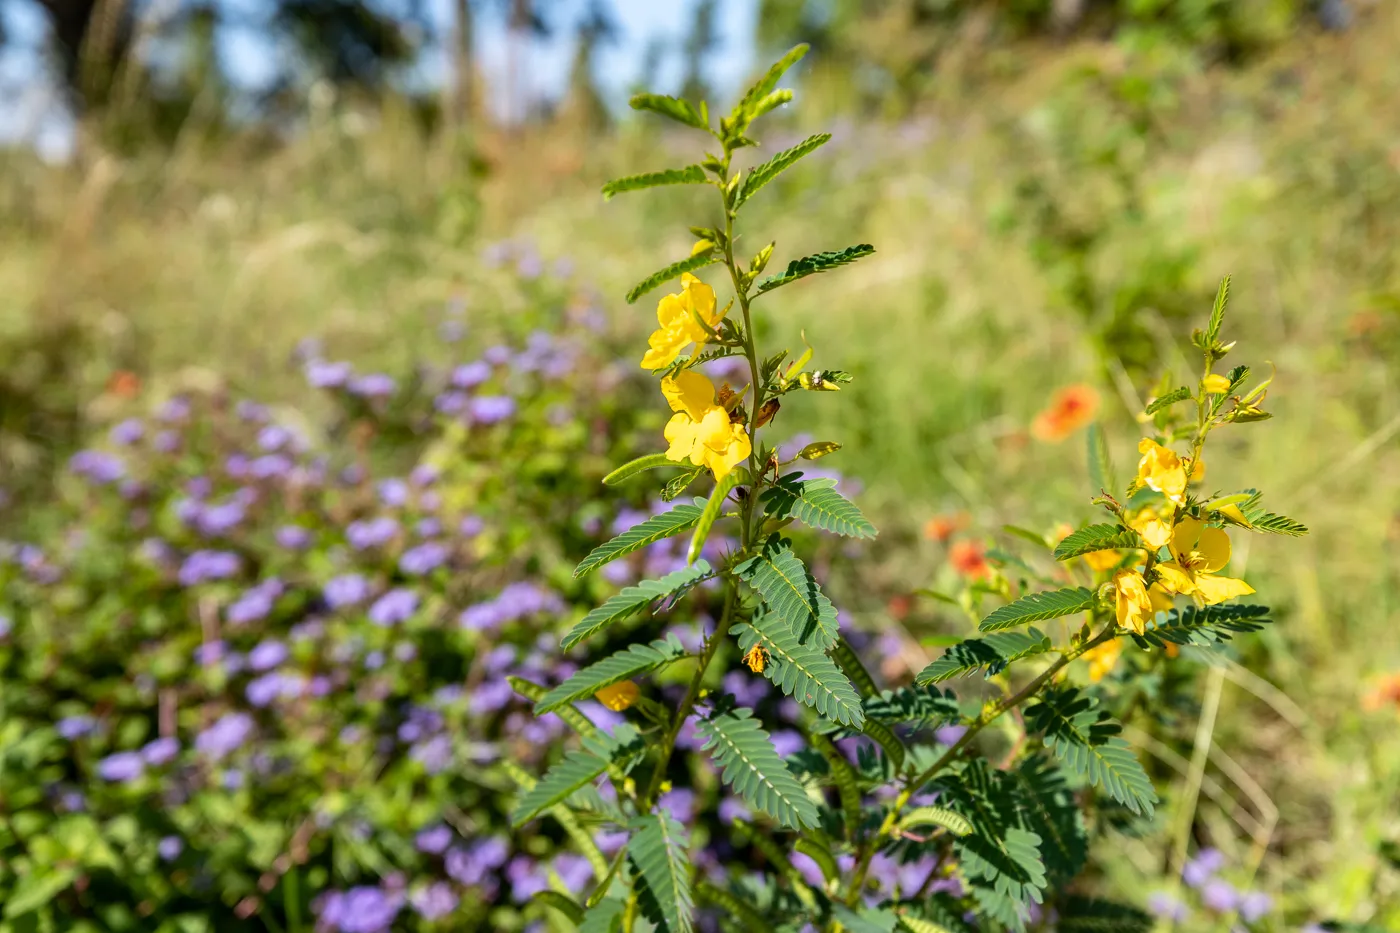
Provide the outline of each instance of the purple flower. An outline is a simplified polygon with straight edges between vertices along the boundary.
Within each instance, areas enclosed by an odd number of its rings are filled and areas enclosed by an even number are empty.
[[[352,379],[348,384],[348,390],[353,394],[368,398],[382,398],[393,394],[397,386],[395,380],[388,375],[375,373],[366,375]]]
[[[478,685],[470,697],[470,708],[473,713],[484,715],[499,711],[509,705],[514,696],[514,690],[505,678],[491,678]]]
[[[61,718],[56,724],[55,728],[60,737],[70,741],[89,734],[93,731],[96,722],[92,717],[84,715],[79,715]]]
[[[467,409],[471,398],[463,392],[453,390],[441,393],[434,400],[434,407],[439,413],[452,416],[459,415]]]
[[[683,823],[689,822],[694,816],[695,793],[688,788],[676,788],[658,797],[657,806],[669,810],[676,820]]]
[[[718,808],[718,815],[721,822],[726,823],[732,823],[736,821],[747,822],[752,818],[751,810],[738,798],[726,795],[720,802]]]
[[[1202,903],[1209,909],[1216,912],[1223,913],[1234,911],[1239,903],[1239,892],[1229,883],[1221,879],[1211,879],[1206,882],[1201,890]]]
[[[13,626],[12,620],[8,615],[0,614],[0,639],[6,638],[11,633]]]
[[[166,764],[175,758],[180,748],[179,743],[174,737],[162,737],[153,740],[142,748],[140,754],[145,763],[151,766],[158,766]]]
[[[195,660],[203,666],[208,666],[216,663],[223,658],[227,647],[225,642],[220,639],[202,644],[195,649],[194,654]]]
[[[179,582],[185,586],[192,586],[207,581],[225,579],[236,575],[239,571],[241,563],[238,555],[227,551],[197,550],[188,556],[180,568],[178,576]]]
[[[184,421],[190,415],[191,407],[189,400],[181,395],[170,399],[161,407],[156,416],[158,420],[168,423]]]
[[[448,883],[439,881],[417,891],[410,895],[410,902],[414,910],[425,919],[431,921],[439,919],[452,913],[458,906],[459,898]]]
[[[447,850],[453,839],[452,829],[443,824],[437,824],[420,831],[415,837],[415,846],[419,851],[430,854],[441,854]]]
[[[1182,922],[1188,918],[1190,911],[1186,904],[1168,892],[1156,892],[1148,896],[1146,904],[1148,911],[1159,918],[1170,919],[1176,922]]]
[[[494,395],[473,397],[469,405],[469,410],[472,420],[479,424],[486,425],[495,424],[509,418],[516,412],[516,402],[508,396]]]
[[[967,727],[959,725],[946,725],[934,730],[934,734],[937,741],[944,745],[951,746],[956,744],[967,733]]]
[[[271,613],[276,600],[283,593],[283,584],[274,577],[249,589],[240,598],[230,605],[226,613],[227,620],[234,625],[244,625],[264,618]]]
[[[436,518],[428,517],[419,520],[415,527],[415,533],[422,537],[432,537],[442,533],[442,524],[440,520]]]
[[[215,760],[220,760],[240,747],[251,735],[254,724],[252,719],[248,714],[240,712],[225,713],[210,726],[197,735],[195,745],[199,752]]]
[[[1245,894],[1239,899],[1238,910],[1241,917],[1246,923],[1254,923],[1269,913],[1272,908],[1272,899],[1266,893],[1254,891]]]
[[[155,435],[152,445],[156,451],[163,453],[169,453],[174,451],[179,447],[180,436],[177,431],[169,430],[164,430]]]
[[[263,427],[258,433],[257,442],[259,447],[268,452],[275,452],[282,449],[292,442],[293,438],[291,431],[281,425],[270,424]]]
[[[113,427],[108,436],[113,443],[120,446],[131,446],[138,442],[144,435],[144,424],[138,419],[133,418],[124,420]]]
[[[549,886],[546,874],[534,860],[522,855],[512,859],[506,867],[505,873],[513,900],[518,903],[523,903]]]
[[[402,555],[399,562],[399,567],[405,574],[417,576],[426,574],[439,567],[446,562],[450,552],[448,546],[440,542],[430,541],[411,548]]]
[[[453,751],[450,737],[446,735],[437,735],[411,747],[410,752],[410,758],[422,764],[429,774],[436,774],[442,772],[451,764]]]
[[[403,905],[403,896],[401,892],[383,890],[377,887],[359,886],[344,892],[329,892],[320,902],[318,912],[320,926],[343,933],[387,933]]]
[[[284,454],[264,454],[252,460],[248,467],[249,474],[257,479],[270,479],[284,476],[292,470],[294,463]]]
[[[245,689],[245,696],[250,704],[259,708],[266,707],[281,695],[283,690],[282,674],[275,671],[250,680]]]
[[[268,639],[259,643],[248,655],[248,664],[251,669],[257,671],[266,671],[283,663],[289,657],[289,651],[283,643],[274,639]]]
[[[474,388],[489,380],[492,374],[492,366],[488,363],[481,360],[459,366],[451,374],[451,384],[455,387],[461,389],[469,389]]]
[[[494,601],[470,606],[458,616],[459,625],[464,629],[482,631],[495,629],[504,621],[498,605]]]
[[[311,535],[307,529],[294,525],[285,525],[278,528],[275,534],[276,543],[281,547],[290,550],[300,550],[310,545]]]
[[[397,588],[387,592],[374,602],[368,612],[369,619],[379,626],[391,626],[405,621],[413,615],[419,605],[419,598],[416,592],[403,588]]]
[[[73,455],[69,461],[69,470],[75,474],[98,484],[110,484],[122,479],[126,474],[125,465],[117,458],[109,454],[93,450],[84,450]]]
[[[208,537],[223,536],[243,522],[246,514],[243,504],[234,499],[220,504],[207,506],[195,514],[195,523],[202,534]]]
[[[393,507],[403,506],[408,500],[409,492],[407,483],[399,478],[389,478],[378,482],[377,489],[379,498],[384,504]]]
[[[130,782],[140,777],[143,773],[145,764],[140,754],[133,752],[119,752],[103,758],[98,764],[98,772],[102,779],[111,782]]]
[[[587,859],[580,855],[569,852],[565,852],[555,856],[553,866],[555,871],[566,890],[575,891],[581,891],[585,889],[593,876],[592,868]]]
[[[1216,848],[1207,848],[1200,851],[1183,866],[1182,877],[1186,884],[1194,888],[1202,888],[1225,864],[1224,855]]]
[[[805,748],[805,743],[800,733],[790,730],[777,730],[772,733],[771,737],[773,746],[780,757],[786,758]]]
[[[369,585],[367,580],[359,574],[351,573],[332,578],[323,589],[323,598],[328,606],[334,610],[362,602],[369,594]]]
[[[182,853],[184,845],[180,837],[171,835],[161,838],[158,843],[157,849],[159,857],[166,862],[174,861]]]
[[[371,519],[351,522],[346,529],[346,539],[355,550],[363,550],[383,545],[393,538],[399,531],[399,523],[391,517],[381,516]]]
[[[343,386],[349,379],[352,373],[352,366],[347,362],[330,362],[319,360],[312,360],[306,364],[305,375],[308,382],[313,388],[333,388]]]
[[[459,525],[459,533],[466,538],[471,538],[480,534],[485,529],[485,523],[480,517],[473,515],[468,515],[461,519]]]

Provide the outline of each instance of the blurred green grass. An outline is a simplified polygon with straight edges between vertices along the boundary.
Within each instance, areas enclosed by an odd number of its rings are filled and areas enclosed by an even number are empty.
[[[1093,324],[1060,299],[1055,268],[1037,260],[1015,188],[1029,174],[1061,185],[1060,203],[1098,225],[1092,272],[1107,294],[1132,288],[1184,249],[1194,257],[1183,278],[1201,319],[1220,275],[1235,275],[1228,336],[1241,342],[1230,362],[1277,366],[1269,423],[1228,431],[1208,460],[1220,489],[1259,486],[1272,506],[1311,525],[1307,539],[1253,538],[1243,559],[1282,621],[1246,646],[1246,665],[1285,696],[1228,679],[1214,739],[1279,811],[1267,872],[1321,912],[1370,914],[1400,925],[1400,891],[1377,846],[1400,835],[1400,732],[1393,714],[1364,714],[1360,701],[1373,677],[1400,668],[1395,548],[1400,538],[1400,393],[1395,366],[1400,337],[1400,139],[1394,120],[1400,73],[1390,37],[1400,33],[1400,11],[1380,9],[1369,29],[1350,36],[1302,39],[1239,72],[1188,73],[1179,83],[1172,124],[1133,151],[1140,213],[1127,221],[1094,167],[1028,144],[1053,116],[1054,90],[1085,65],[1114,69],[1116,50],[1084,45],[1032,57],[998,87],[974,87],[899,126],[843,120],[828,151],[787,177],[747,222],[780,243],[775,262],[860,241],[880,251],[849,271],[773,295],[769,345],[800,346],[799,316],[821,364],[856,374],[844,397],[796,396],[776,420],[779,437],[799,422],[847,445],[830,463],[859,478],[887,546],[836,597],[875,628],[895,625],[881,598],[927,585],[946,572],[942,550],[919,533],[931,515],[967,510],[980,534],[1010,523],[1042,529],[1091,516],[1081,434],[1059,445],[1031,440],[1026,427],[1054,389],[1076,381],[1097,385],[1120,472],[1132,464],[1145,382],[1127,377],[1093,340]],[[137,370],[156,394],[201,368],[214,368],[271,400],[296,404],[301,382],[287,361],[301,338],[320,335],[336,352],[367,360],[411,359],[430,340],[442,302],[465,299],[475,327],[508,313],[480,247],[505,237],[530,238],[546,257],[566,256],[597,289],[615,327],[642,342],[654,319],[648,300],[628,308],[619,297],[643,272],[687,254],[690,194],[601,202],[596,186],[607,176],[675,164],[686,142],[628,123],[603,143],[565,132],[526,131],[476,140],[489,168],[479,178],[461,145],[421,140],[408,115],[387,107],[374,121],[327,113],[301,139],[269,155],[192,140],[159,157],[95,157],[70,169],[47,169],[11,152],[0,168],[0,344],[12,347],[9,377],[35,372],[36,334],[78,350],[65,385],[41,385],[37,393],[92,400],[117,370]],[[1167,364],[1183,373],[1186,323],[1142,306],[1134,318]],[[1147,849],[1125,852],[1124,876],[1149,877],[1162,868]],[[918,604],[908,626],[956,625],[932,605]]]

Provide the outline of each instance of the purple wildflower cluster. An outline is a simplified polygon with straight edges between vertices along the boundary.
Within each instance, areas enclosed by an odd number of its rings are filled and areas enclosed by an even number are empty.
[[[1255,890],[1240,890],[1221,875],[1229,867],[1225,855],[1216,848],[1204,848],[1184,864],[1181,876],[1187,891],[1194,894],[1194,898],[1185,898],[1168,891],[1155,892],[1148,897],[1148,908],[1154,915],[1183,923],[1191,918],[1193,910],[1189,900],[1194,899],[1209,914],[1219,917],[1235,916],[1246,928],[1252,926],[1265,918],[1273,909],[1273,900],[1268,894]]]

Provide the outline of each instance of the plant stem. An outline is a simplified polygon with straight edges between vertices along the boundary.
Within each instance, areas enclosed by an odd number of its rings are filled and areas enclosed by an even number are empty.
[[[1059,658],[1018,692],[999,701],[984,711],[953,746],[927,769],[908,782],[895,801],[874,838],[862,854],[845,898],[846,905],[851,906],[858,902],[872,860],[882,841],[891,834],[902,810],[917,791],[956,759],[977,734],[1002,715],[1038,693],[1041,688],[1071,662],[1098,645],[1116,636],[1116,625],[1110,623],[1096,636],[1062,652]]]

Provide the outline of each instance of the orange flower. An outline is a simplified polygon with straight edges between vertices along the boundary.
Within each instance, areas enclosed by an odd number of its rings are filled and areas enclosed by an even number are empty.
[[[1039,440],[1049,442],[1062,441],[1082,428],[1092,420],[1097,410],[1099,399],[1097,391],[1087,384],[1075,384],[1060,389],[1052,397],[1048,406],[1036,416],[1031,425],[1031,432]]]
[[[949,553],[949,561],[958,573],[970,579],[989,579],[992,575],[992,568],[986,560],[983,544],[975,541],[963,540],[953,544]]]
[[[127,370],[119,370],[110,377],[107,386],[107,392],[120,398],[128,399],[133,398],[139,393],[141,382],[140,377],[134,372]]]
[[[911,594],[903,593],[892,596],[887,603],[887,613],[897,621],[902,621],[909,616],[914,604],[914,599]]]
[[[1363,698],[1363,709],[1372,712],[1378,711],[1387,706],[1393,706],[1400,712],[1400,671],[1383,676],[1379,681],[1374,689]]]
[[[966,526],[968,516],[964,513],[951,514],[937,515],[929,519],[924,526],[923,531],[925,539],[946,542],[957,531]]]

